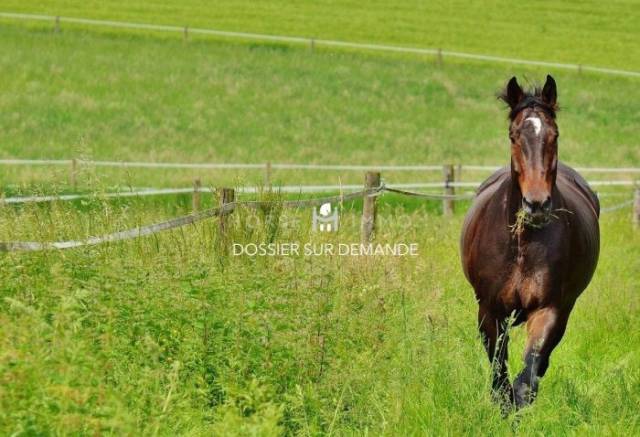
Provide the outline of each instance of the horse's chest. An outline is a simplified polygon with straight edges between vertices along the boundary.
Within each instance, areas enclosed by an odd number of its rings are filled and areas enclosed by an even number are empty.
[[[561,254],[550,240],[542,239],[535,241],[529,241],[513,251],[507,263],[508,267],[503,281],[499,286],[497,296],[505,308],[510,311],[516,309],[534,309],[545,305],[553,298],[554,290],[558,285],[563,263]]]
[[[515,262],[504,283],[498,293],[498,299],[509,312],[513,310],[524,309],[532,309],[542,306],[548,300],[551,278],[551,267],[545,264],[540,264],[532,265],[526,262],[526,258]]]

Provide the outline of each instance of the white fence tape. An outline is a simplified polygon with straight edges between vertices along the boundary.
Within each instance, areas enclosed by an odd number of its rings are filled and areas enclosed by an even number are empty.
[[[636,186],[640,185],[640,181],[628,180],[621,180],[617,181],[588,181],[589,185],[594,186]]]
[[[16,241],[0,242],[0,252],[16,252],[72,249],[84,246],[91,246],[109,242],[114,242],[133,239],[184,226],[204,220],[211,217],[221,216],[230,213],[238,206],[244,206],[252,208],[260,208],[272,204],[272,202],[252,201],[234,201],[215,208],[149,225],[141,226],[100,236],[95,236],[80,240],[72,240],[49,242],[27,241]],[[315,206],[328,202],[344,201],[367,196],[376,196],[384,191],[384,184],[377,187],[326,198],[321,198],[297,200],[288,200],[280,202],[280,206],[293,208]]]
[[[78,194],[56,195],[33,196],[0,198],[0,203],[10,204],[27,203],[35,203],[55,201],[67,201],[92,198],[100,199],[103,198],[120,198],[146,196],[176,194],[190,193],[195,192],[193,188],[172,188],[168,189],[153,189],[128,192],[120,192],[97,194]]]
[[[247,40],[270,41],[299,44],[367,50],[443,56],[480,61],[549,67],[550,68],[567,69],[633,77],[640,77],[640,72],[577,64],[563,63],[520,59],[489,55],[468,53],[430,48],[423,48],[405,47],[381,44],[361,43],[304,37],[260,34],[256,33],[228,31],[180,26],[147,24],[107,20],[102,20],[56,16],[5,12],[0,12],[0,18],[28,20],[47,21],[62,23],[70,23],[87,25],[169,32],[200,34],[243,39]]]
[[[616,211],[625,208],[634,204],[634,200],[633,198],[629,200],[612,206],[601,208],[601,213],[606,213]]]
[[[195,188],[167,188],[165,189],[144,189],[136,191],[129,191],[105,193],[72,194],[62,195],[54,195],[32,196],[12,197],[0,198],[0,204],[38,203],[56,201],[67,201],[85,199],[97,199],[139,197],[162,195],[181,194],[189,194],[194,192]],[[273,187],[274,192],[289,194],[317,193],[361,189],[363,185],[307,185],[303,186],[289,186]],[[416,183],[394,184],[389,185],[387,187],[401,189],[424,188],[444,188],[444,183]],[[240,187],[235,189],[235,192],[239,194],[255,194],[266,191],[264,188],[248,187]],[[202,193],[215,193],[214,189],[202,187],[197,190]],[[464,186],[471,186],[476,187],[478,183],[470,183]]]
[[[150,188],[133,191],[128,191],[104,193],[71,194],[61,195],[24,196],[0,198],[0,204],[11,204],[36,203],[58,201],[67,201],[85,199],[97,199],[120,198],[180,194],[190,194],[194,192],[195,188],[174,188],[156,189]],[[348,184],[350,185],[313,185],[273,187],[273,191],[286,194],[318,193],[362,189],[361,185]],[[385,186],[392,189],[411,189],[422,188],[443,189],[447,187],[454,187],[476,189],[482,182],[453,182],[446,184],[442,182],[427,182],[425,183],[409,183],[389,184]],[[632,186],[638,184],[633,181],[592,181],[588,183],[593,186],[601,185],[612,186]],[[239,194],[255,194],[264,192],[266,188],[254,187],[239,187],[234,190]],[[215,189],[200,187],[197,191],[203,193],[214,193]]]
[[[139,162],[84,160],[76,160],[76,164],[100,167],[149,168],[173,168],[196,169],[264,169],[270,165],[271,169],[292,170],[327,170],[350,171],[372,171],[376,170],[385,171],[442,171],[443,165],[339,165],[325,164],[267,163],[180,163],[158,162]],[[41,160],[17,159],[0,159],[0,164],[7,165],[60,165],[69,166],[74,162],[68,159],[60,160],[45,159]]]
[[[64,160],[42,159],[33,159],[35,160],[27,159],[0,159],[0,164],[7,165],[71,165],[73,161],[71,160]]]
[[[248,207],[261,207],[272,202],[250,201],[235,201],[219,207],[149,225],[137,227],[100,236],[79,240],[72,240],[51,242],[21,241],[0,242],[0,252],[39,251],[58,249],[68,249],[105,243],[133,239],[184,226],[212,217],[223,215],[232,212],[237,205],[244,205]],[[385,191],[394,192],[398,194],[432,199],[453,198],[457,197],[461,199],[471,197],[467,195],[457,196],[439,195],[433,196],[427,193],[408,192],[387,187],[383,184],[378,187],[327,198],[322,198],[286,201],[280,204],[287,207],[316,206],[323,203],[340,201],[369,196],[376,196]],[[602,213],[612,212],[632,205],[635,200],[631,199],[616,205],[601,209]]]
[[[84,160],[75,160],[78,165],[102,167],[141,168],[173,168],[196,169],[266,169],[268,165],[272,169],[291,170],[325,170],[348,171],[443,171],[443,165],[362,165],[279,163],[182,163],[160,162],[118,161]],[[0,165],[60,165],[69,166],[73,164],[74,160],[66,159],[55,160],[51,159],[0,159]],[[640,167],[573,167],[580,172],[605,173],[634,174],[640,174]],[[461,165],[462,171],[493,171],[497,170],[503,166],[479,165]]]

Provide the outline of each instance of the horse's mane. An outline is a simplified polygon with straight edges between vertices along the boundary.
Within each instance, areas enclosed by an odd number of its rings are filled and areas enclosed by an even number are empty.
[[[555,102],[553,105],[546,102],[543,98],[542,91],[542,87],[536,85],[533,89],[524,91],[524,96],[516,106],[510,108],[509,119],[512,120],[516,117],[519,112],[526,108],[530,108],[535,107],[540,109],[546,113],[550,117],[554,119],[556,118],[556,114],[559,110],[559,106]],[[509,102],[507,92],[507,87],[498,94],[498,98],[509,105]]]

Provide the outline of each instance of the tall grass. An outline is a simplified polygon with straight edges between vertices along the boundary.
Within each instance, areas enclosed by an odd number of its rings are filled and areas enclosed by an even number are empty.
[[[253,257],[224,255],[215,244],[217,225],[212,221],[142,239],[70,251],[3,255],[0,259],[0,293],[4,302],[0,314],[0,427],[4,432],[55,433],[261,434],[415,434],[428,430],[433,434],[512,433],[513,428],[524,434],[621,433],[638,429],[640,340],[633,326],[639,303],[635,290],[640,238],[630,227],[627,210],[603,217],[603,244],[601,262],[592,285],[578,301],[565,338],[555,353],[535,405],[504,421],[490,398],[490,369],[476,332],[474,295],[460,273],[456,241],[461,217],[449,219],[382,201],[380,216],[394,217],[378,230],[376,242],[418,242],[419,257]],[[143,209],[97,203],[81,214],[64,203],[50,208],[3,209],[0,231],[1,239],[74,237],[165,217],[165,206],[152,204]],[[358,205],[344,205],[342,229],[335,236],[310,232],[310,211],[281,211],[275,228],[272,216],[240,209],[232,215],[230,231],[234,242],[358,242]],[[511,351],[512,375],[518,368],[525,335],[515,328]]]

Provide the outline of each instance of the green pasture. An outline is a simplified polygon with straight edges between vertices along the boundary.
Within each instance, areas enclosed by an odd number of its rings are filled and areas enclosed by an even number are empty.
[[[341,1],[323,0],[314,2],[275,0],[259,1],[242,0],[207,2],[201,0],[167,1],[86,0],[81,2],[70,0],[44,0],[40,1],[4,0],[2,11],[55,15],[194,27],[362,42],[383,43],[415,47],[427,47],[544,61],[598,65],[637,71],[640,67],[640,59],[631,55],[640,51],[637,4],[634,0],[596,1],[542,1],[530,6],[507,0],[490,2],[485,0],[470,2],[459,0],[443,2],[410,0],[394,2],[393,7],[381,0],[364,3],[352,0]]]
[[[40,24],[31,27],[0,21],[0,63],[3,79],[0,83],[0,131],[0,157],[10,158],[73,158],[136,161],[264,163],[268,162],[381,164],[508,163],[506,111],[494,95],[511,75],[518,75],[523,83],[542,81],[548,69],[447,61],[441,68],[429,57],[323,50],[311,51],[307,48],[201,39],[183,42],[180,36],[149,35],[132,32],[65,29],[58,35]],[[639,122],[637,79],[562,71],[551,71],[559,83],[561,159],[572,164],[600,166],[635,166],[640,160],[634,129]],[[83,188],[98,189],[103,185],[160,186],[188,186],[196,176],[206,185],[263,183],[262,172],[139,169],[129,170],[82,168],[78,181]],[[26,190],[68,183],[68,169],[40,167],[3,168],[0,184],[23,184]],[[357,173],[281,171],[274,174],[274,183],[359,183],[363,176]],[[438,173],[385,175],[389,181],[417,182],[442,177]],[[487,173],[464,175],[470,180],[481,180]]]
[[[489,366],[476,332],[475,302],[460,270],[457,239],[462,217],[447,220],[419,205],[406,207],[387,194],[380,200],[381,225],[375,241],[418,243],[419,257],[336,257],[328,256],[256,257],[225,255],[220,250],[216,220],[138,240],[61,252],[3,255],[0,259],[0,291],[4,308],[0,313],[0,428],[3,433],[39,434],[278,435],[364,434],[503,435],[631,434],[638,431],[637,409],[640,404],[640,339],[634,327],[640,306],[637,291],[639,233],[631,228],[627,210],[602,216],[603,244],[600,265],[591,286],[578,301],[563,342],[556,351],[535,405],[504,420],[491,400]],[[50,240],[82,237],[186,213],[187,206],[116,204],[97,201],[75,208],[65,204],[2,210],[0,239]],[[234,242],[358,243],[358,205],[345,204],[342,228],[336,236],[309,232],[311,210],[236,211],[230,218],[230,236]],[[523,328],[515,328],[510,372],[519,370],[524,337]]]
[[[321,195],[277,195],[279,184],[361,184],[363,172],[283,171],[271,175],[276,192],[240,198],[275,200],[273,209],[235,211],[227,220],[227,237],[220,236],[217,219],[135,240],[63,251],[0,254],[0,434],[17,435],[629,435],[640,434],[640,353],[638,277],[640,270],[640,233],[632,228],[629,207],[601,215],[602,251],[594,280],[579,300],[533,406],[503,419],[490,398],[490,367],[476,331],[476,302],[459,266],[458,237],[467,202],[457,203],[453,218],[441,217],[441,203],[386,194],[379,197],[377,243],[418,243],[418,257],[296,256],[238,257],[224,248],[233,243],[359,243],[360,201],[342,204],[340,232],[331,235],[311,232],[311,209],[280,209],[278,200]],[[66,25],[56,34],[52,24],[0,19],[0,158],[182,162],[363,164],[508,164],[507,113],[495,94],[512,75],[531,85],[551,73],[559,84],[560,159],[577,166],[640,166],[637,127],[640,123],[638,78],[446,59],[440,66],[433,57],[318,48],[204,37]],[[390,13],[388,3],[323,2],[219,2],[63,1],[30,2],[5,0],[0,10],[384,43],[640,70],[637,6],[633,2],[445,3],[400,2]],[[67,166],[1,166],[0,197],[95,192],[92,198],[68,202],[0,206],[0,241],[52,241],[86,238],[190,214],[191,195],[104,200],[100,193],[144,187],[188,187],[198,177],[206,187],[263,185],[262,170],[127,169],[79,166],[75,187]],[[440,181],[441,172],[384,172],[388,183]],[[510,375],[520,370],[525,330],[515,327],[510,346]],[[630,188],[602,188],[604,207],[630,199]],[[586,174],[588,179],[630,179],[630,175]],[[463,180],[480,181],[489,173],[464,171]],[[214,195],[202,194],[203,209],[218,204]]]

